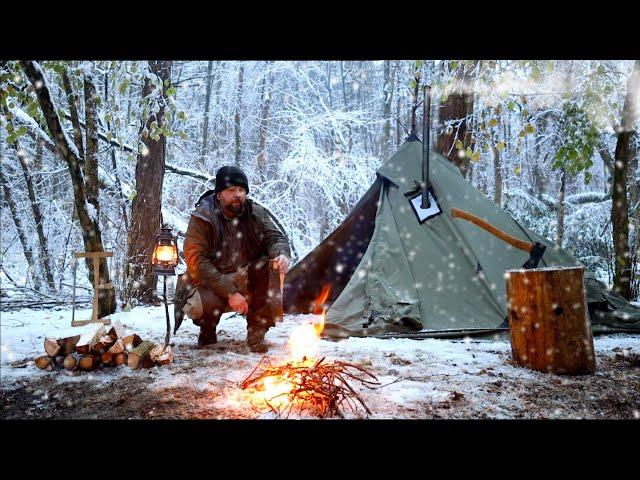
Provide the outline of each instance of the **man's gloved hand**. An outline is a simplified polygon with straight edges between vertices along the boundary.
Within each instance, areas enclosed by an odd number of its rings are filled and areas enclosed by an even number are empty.
[[[228,303],[232,310],[240,314],[246,315],[249,309],[248,304],[244,296],[237,291],[228,297]]]
[[[281,274],[285,274],[288,270],[289,264],[289,260],[286,256],[282,254],[275,258],[273,264],[273,268],[275,269],[279,269]]]

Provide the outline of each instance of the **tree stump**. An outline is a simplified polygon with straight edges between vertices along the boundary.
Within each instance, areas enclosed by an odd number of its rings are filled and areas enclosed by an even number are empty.
[[[595,355],[590,322],[587,313],[583,278],[584,270],[581,266],[577,268],[552,268],[508,270],[505,275],[506,279],[508,306],[508,316],[513,357],[516,362],[530,369],[561,374],[589,374],[595,372]]]

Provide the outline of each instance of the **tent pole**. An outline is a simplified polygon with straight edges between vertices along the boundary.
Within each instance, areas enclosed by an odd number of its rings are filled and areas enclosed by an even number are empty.
[[[429,138],[430,122],[430,86],[426,85],[424,87],[423,104],[423,131],[422,154],[422,195],[421,208],[426,209],[430,208],[430,203],[428,195],[429,183],[429,148],[430,142]]]

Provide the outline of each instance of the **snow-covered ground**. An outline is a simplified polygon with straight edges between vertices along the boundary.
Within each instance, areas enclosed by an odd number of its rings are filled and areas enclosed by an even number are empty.
[[[512,364],[510,343],[505,339],[418,340],[353,338],[337,342],[319,341],[315,357],[332,361],[340,360],[360,366],[376,376],[381,386],[371,390],[353,381],[353,386],[373,413],[368,416],[363,410],[345,411],[346,418],[385,418],[404,419],[429,418],[640,418],[640,335],[615,334],[594,338],[597,373],[585,376],[561,376],[530,371]],[[225,315],[218,328],[218,344],[204,348],[196,348],[198,328],[187,318],[172,340],[175,361],[170,365],[143,370],[132,370],[125,366],[99,369],[92,372],[43,371],[36,368],[33,360],[44,353],[43,343],[46,336],[58,338],[94,331],[98,326],[71,327],[71,310],[24,310],[16,312],[2,312],[0,325],[2,405],[2,418],[274,418],[274,414],[249,391],[239,386],[262,358],[261,354],[251,353],[245,343],[246,325],[243,317]],[[166,332],[166,319],[162,307],[138,307],[131,311],[113,314],[110,319],[122,322],[128,332],[138,333],[143,339],[162,343]],[[289,360],[288,339],[294,328],[302,323],[318,319],[312,315],[289,316],[267,333],[268,355],[284,362]],[[76,319],[90,318],[90,310],[76,311]]]

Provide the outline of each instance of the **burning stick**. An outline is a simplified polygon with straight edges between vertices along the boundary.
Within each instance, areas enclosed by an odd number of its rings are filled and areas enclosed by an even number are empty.
[[[349,379],[357,381],[368,388],[374,388],[379,385],[376,377],[361,367],[344,362],[324,363],[324,357],[314,363],[304,362],[291,362],[278,366],[271,366],[271,357],[263,357],[256,367],[242,383],[242,389],[252,388],[265,391],[265,401],[271,410],[279,416],[284,415],[286,419],[296,406],[299,413],[306,408],[322,419],[335,415],[344,418],[341,408],[343,404],[354,412],[360,404],[368,414],[372,413],[363,400],[347,381]],[[268,365],[259,373],[255,373],[264,361]]]

